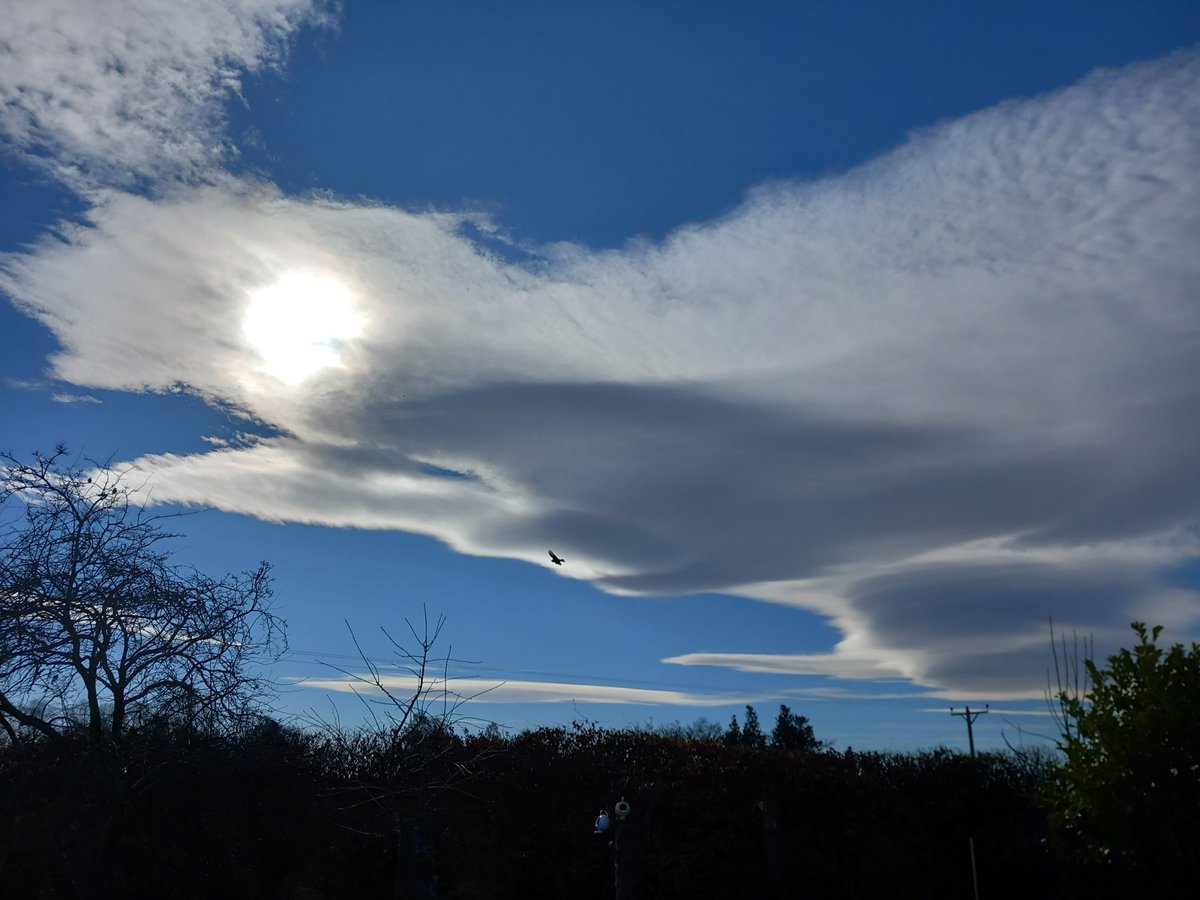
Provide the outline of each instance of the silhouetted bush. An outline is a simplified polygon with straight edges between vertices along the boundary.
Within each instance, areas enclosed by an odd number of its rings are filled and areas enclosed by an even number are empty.
[[[350,732],[341,739],[264,720],[231,736],[168,726],[142,730],[127,751],[129,790],[117,811],[105,812],[102,788],[90,781],[85,743],[66,751],[33,740],[20,767],[8,746],[0,751],[0,879],[23,897],[83,896],[61,861],[72,849],[71,836],[90,816],[114,814],[122,819],[101,861],[109,897],[276,897],[607,898],[614,895],[614,859],[627,896],[659,898],[888,897],[970,896],[969,834],[975,839],[980,882],[988,895],[1071,896],[1072,872],[1048,850],[1046,818],[1034,799],[1044,772],[1011,755],[983,754],[977,760],[945,750],[911,754],[781,750],[637,730],[606,730],[591,726],[535,729],[512,736],[458,734],[448,729]],[[623,798],[632,806],[628,820],[603,835],[593,834],[593,820]]]

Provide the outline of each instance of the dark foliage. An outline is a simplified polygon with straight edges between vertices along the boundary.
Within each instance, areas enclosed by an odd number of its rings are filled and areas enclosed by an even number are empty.
[[[1065,641],[1056,696],[1062,759],[1046,792],[1061,849],[1077,857],[1090,872],[1098,896],[1190,896],[1200,890],[1200,644],[1158,646],[1161,627],[1149,629],[1142,623],[1132,623],[1138,643],[1109,657],[1103,666],[1090,658],[1066,658]],[[1062,678],[1063,664],[1071,677],[1082,670],[1084,678]]]
[[[814,729],[805,716],[794,714],[787,705],[781,705],[771,737],[771,747],[783,750],[812,752],[823,748],[824,744],[815,737]]]
[[[544,728],[510,737],[411,727],[406,733],[365,732],[340,743],[318,732],[294,730],[265,719],[232,735],[180,729],[141,730],[128,747],[130,790],[114,814],[123,817],[113,843],[91,864],[103,867],[105,893],[115,897],[280,897],[605,898],[614,896],[614,860],[624,896],[664,898],[861,897],[963,896],[969,889],[968,828],[975,836],[981,883],[991,895],[1069,896],[1070,881],[1046,847],[1046,822],[1033,797],[1043,775],[1009,755],[982,755],[977,761],[947,750],[916,754],[809,752],[726,744],[723,740],[674,737],[648,731]],[[8,748],[0,749],[0,879],[24,897],[84,897],[64,861],[75,852],[71,837],[104,809],[101,787],[90,781],[84,742],[70,750],[34,740],[26,767],[18,769]],[[592,820],[623,798],[631,807],[629,819],[604,836],[593,834]],[[385,804],[359,789],[366,783],[392,785]]]

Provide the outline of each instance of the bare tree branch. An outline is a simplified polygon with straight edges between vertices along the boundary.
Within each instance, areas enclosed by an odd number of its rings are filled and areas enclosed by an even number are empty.
[[[85,731],[89,745],[119,746],[134,720],[151,717],[214,721],[235,717],[269,688],[254,664],[286,648],[282,621],[272,613],[269,565],[216,578],[173,564],[164,543],[177,536],[163,527],[170,516],[150,515],[132,499],[146,484],[132,484],[133,471],[67,461],[65,447],[49,456],[35,454],[31,464],[0,453],[0,718],[54,738],[75,727]],[[74,713],[81,705],[86,712],[82,722]]]

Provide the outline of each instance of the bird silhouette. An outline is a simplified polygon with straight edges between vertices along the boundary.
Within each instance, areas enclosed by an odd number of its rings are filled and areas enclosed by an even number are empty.
[[[565,559],[557,556],[553,550],[549,550],[549,555],[552,561],[556,565],[562,565],[565,561]]]

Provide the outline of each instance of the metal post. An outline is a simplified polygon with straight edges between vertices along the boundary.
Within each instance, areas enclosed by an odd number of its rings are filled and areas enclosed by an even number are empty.
[[[974,896],[975,900],[979,900],[979,892],[975,852],[973,836],[969,836],[969,844],[972,872]]]
[[[621,851],[620,836],[622,828],[622,823],[618,823],[614,826],[613,847],[614,891],[614,896],[615,900],[622,900],[621,867]]]

